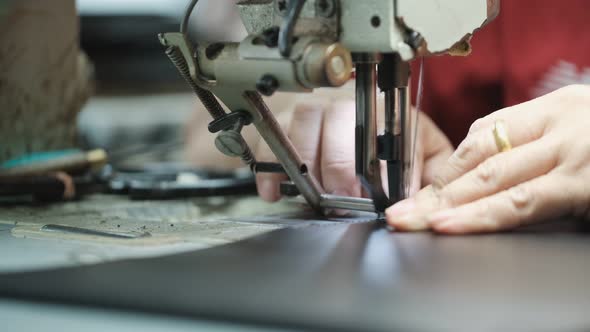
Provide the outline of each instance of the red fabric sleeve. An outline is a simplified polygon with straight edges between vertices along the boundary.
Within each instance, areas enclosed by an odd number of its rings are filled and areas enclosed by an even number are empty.
[[[422,109],[434,120],[456,145],[464,138],[471,124],[475,120],[501,108],[523,102],[568,84],[579,83],[590,84],[590,1],[583,0],[556,1],[552,0],[510,0],[503,1],[500,15],[491,23],[476,33],[472,39],[473,53],[466,57],[441,56],[425,59]],[[415,96],[418,73],[418,65],[413,63],[413,90]]]

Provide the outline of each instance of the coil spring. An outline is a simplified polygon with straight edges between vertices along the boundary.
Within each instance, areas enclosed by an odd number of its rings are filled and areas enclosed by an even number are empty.
[[[251,149],[247,146],[246,146],[245,150],[242,155],[241,158],[243,162],[251,168],[253,171],[256,164],[256,160],[254,155]]]
[[[181,75],[193,90],[213,119],[219,119],[226,115],[225,111],[223,109],[213,94],[209,91],[198,86],[191,77],[189,67],[179,49],[172,46],[166,49],[166,53]]]

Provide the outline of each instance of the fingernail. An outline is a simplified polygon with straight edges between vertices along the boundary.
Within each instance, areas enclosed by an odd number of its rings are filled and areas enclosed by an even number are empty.
[[[447,209],[442,211],[441,211],[428,215],[427,218],[429,224],[434,225],[440,225],[452,219],[455,215],[455,210],[453,209]]]
[[[276,192],[277,187],[275,183],[272,179],[261,179],[258,183],[258,191],[261,198],[266,201],[272,202],[278,200]]]
[[[451,234],[454,233],[460,233],[461,231],[461,225],[455,222],[451,221],[445,221],[447,222],[442,222],[438,224],[433,224],[432,227],[436,232]]]
[[[397,229],[408,232],[417,232],[427,230],[429,226],[428,222],[421,216],[410,214],[408,214],[395,221],[394,225]]]
[[[386,211],[388,223],[397,229],[403,231],[407,231],[411,232],[420,231],[428,229],[428,223],[422,215],[415,213],[416,207],[415,201],[412,199],[407,199],[396,204]]]
[[[399,202],[395,204],[391,207],[387,209],[387,213],[389,214],[393,217],[397,219],[412,212],[415,208],[415,203],[414,199],[410,198]]]

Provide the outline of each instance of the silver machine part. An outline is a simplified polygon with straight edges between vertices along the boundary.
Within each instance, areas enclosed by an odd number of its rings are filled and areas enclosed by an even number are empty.
[[[190,0],[180,32],[159,34],[160,39],[172,61],[214,118],[208,129],[213,132],[220,132],[217,146],[228,155],[239,156],[255,170],[256,159],[239,133],[244,125],[253,124],[276,156],[286,173],[310,206],[320,212],[324,209],[335,209],[383,212],[385,208],[408,195],[414,145],[410,110],[409,71],[408,62],[419,57],[449,53],[464,55],[469,53],[469,39],[471,34],[494,18],[499,10],[499,0],[459,0],[441,3],[437,0],[241,0],[236,4],[248,35],[242,42],[208,43],[196,44],[189,40],[186,32],[188,20],[198,0]],[[345,84],[351,76],[356,67],[356,169],[366,192],[371,198],[342,197],[327,194],[305,164],[259,94],[271,95],[276,91],[304,93],[320,87],[336,88]],[[377,131],[377,86],[385,95],[385,132],[381,136]],[[380,166],[385,160],[388,166],[388,191],[384,190]],[[385,58],[390,59],[394,55],[392,71],[402,73],[383,82],[383,77],[390,78]]]
[[[389,184],[389,197],[391,201],[398,201],[406,198],[409,194],[409,173],[412,171],[410,165],[410,155],[409,143],[411,139],[410,135],[412,126],[410,122],[410,106],[409,108],[410,90],[408,87],[396,87],[384,91],[385,107],[385,135],[392,135],[400,141],[396,145],[395,158],[399,162],[394,166],[388,167],[388,177],[394,176],[394,177],[402,180]]]
[[[360,178],[366,191],[369,193],[373,200],[374,205],[377,210],[383,211],[387,204],[388,199],[384,191],[381,176],[380,160],[377,155],[377,63],[380,61],[378,55],[366,54],[355,55],[356,71],[356,139],[355,145],[356,153],[356,171]]]
[[[258,93],[254,92],[245,92],[244,97],[259,114],[254,124],[273,152],[282,163],[286,173],[297,186],[300,192],[310,204],[313,208],[321,205],[323,191],[316,179],[312,176],[307,167],[302,161],[286,134],[281,130],[280,126]]]
[[[403,161],[402,171],[403,170],[401,185],[401,189],[405,199],[409,194],[410,186],[410,182],[413,170],[413,166],[415,154],[416,134],[417,128],[412,121],[411,108],[411,104],[410,87],[401,87],[397,89],[398,113],[400,118],[401,128],[400,136],[402,137],[403,142],[400,154]]]

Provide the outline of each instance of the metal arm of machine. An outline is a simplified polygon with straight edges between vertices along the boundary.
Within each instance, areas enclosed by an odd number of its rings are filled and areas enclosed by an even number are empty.
[[[198,0],[190,0],[180,33],[166,33],[159,36],[167,54],[193,89],[213,118],[209,131],[219,133],[215,145],[226,155],[241,157],[255,172],[269,167],[256,167],[257,161],[240,132],[243,126],[253,124],[281,163],[279,169],[285,172],[309,204],[318,211],[329,208],[382,212],[390,205],[406,197],[412,162],[412,140],[409,91],[409,61],[418,57],[449,53],[468,53],[471,34],[496,16],[499,9],[499,0],[466,0],[443,2],[436,0],[243,0],[236,3],[249,36],[239,43],[213,43],[197,45],[189,41],[186,33],[188,20]],[[277,91],[304,93],[320,87],[340,87],[350,80],[356,66],[356,171],[371,199],[328,195],[307,168],[259,94],[270,96]],[[385,131],[380,136],[377,130],[377,86],[385,94]],[[387,191],[383,187],[381,176],[381,160],[387,163]],[[223,102],[226,112],[217,99]]]

